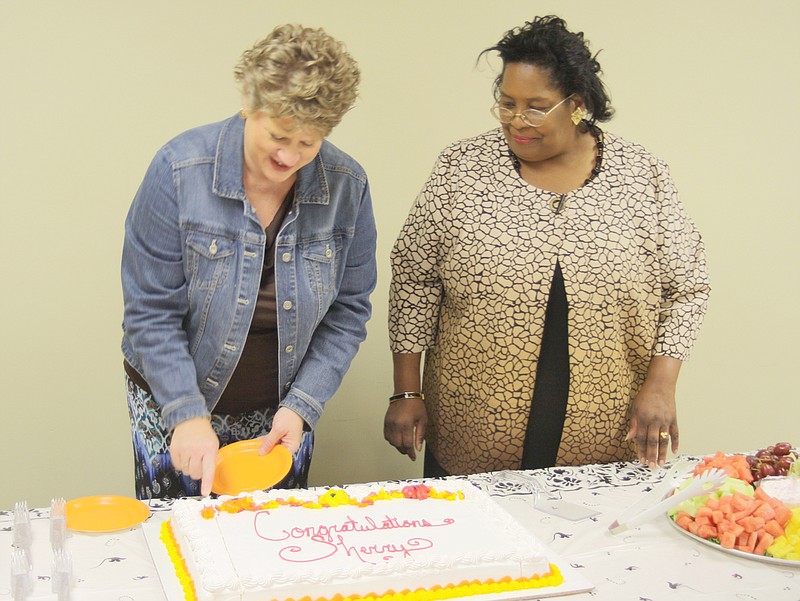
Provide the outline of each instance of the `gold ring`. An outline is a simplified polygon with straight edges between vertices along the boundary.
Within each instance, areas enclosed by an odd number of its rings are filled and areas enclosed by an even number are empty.
[[[662,440],[665,440],[669,438],[669,433],[664,431],[661,431],[659,435]]]

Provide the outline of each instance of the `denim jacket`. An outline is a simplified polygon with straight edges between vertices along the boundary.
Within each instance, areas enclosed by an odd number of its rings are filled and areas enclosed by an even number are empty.
[[[220,398],[240,358],[254,312],[264,260],[265,232],[246,196],[243,184],[243,119],[236,117],[187,131],[166,144],[157,152],[133,201],[126,220],[122,264],[124,307],[122,351],[126,360],[144,377],[161,409],[162,420],[168,431],[187,419],[208,415]],[[293,206],[282,224],[275,245],[275,274],[278,316],[280,405],[294,410],[314,429],[328,399],[336,392],[365,334],[371,311],[369,296],[376,284],[376,232],[367,178],[360,164],[325,140],[316,159],[298,171]]]

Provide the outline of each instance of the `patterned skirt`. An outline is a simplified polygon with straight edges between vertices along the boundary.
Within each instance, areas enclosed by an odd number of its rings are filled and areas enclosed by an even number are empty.
[[[135,493],[138,499],[162,498],[167,499],[200,495],[200,482],[175,470],[170,457],[169,448],[171,437],[161,422],[160,409],[150,393],[138,386],[126,375],[127,400],[130,418],[134,457]],[[220,447],[234,442],[256,438],[265,435],[270,431],[275,409],[262,409],[234,415],[212,414],[211,424],[219,439]],[[292,468],[285,478],[275,488],[306,488],[314,441],[314,432],[304,432],[300,448],[294,455]]]

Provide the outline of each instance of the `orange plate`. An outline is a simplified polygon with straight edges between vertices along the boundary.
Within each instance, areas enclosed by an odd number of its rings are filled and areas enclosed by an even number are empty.
[[[278,483],[285,477],[292,465],[292,455],[284,445],[277,444],[267,455],[259,455],[258,451],[263,441],[257,439],[238,442],[222,447],[217,454],[215,477],[212,486],[212,491],[217,494],[234,495],[244,492],[250,492],[267,489]]]
[[[150,514],[150,509],[145,503],[131,497],[108,495],[97,495],[70,500],[66,504],[66,525],[69,530],[88,532],[110,532],[132,527],[146,520]]]

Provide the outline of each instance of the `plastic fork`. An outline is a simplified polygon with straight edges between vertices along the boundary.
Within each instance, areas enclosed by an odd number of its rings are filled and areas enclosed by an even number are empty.
[[[27,598],[33,589],[33,576],[31,566],[26,552],[22,548],[13,547],[11,553],[11,582],[12,598],[16,601],[22,601]]]
[[[56,593],[58,601],[69,601],[73,577],[71,556],[66,549],[59,549],[54,552],[51,581],[52,591]]]
[[[27,502],[23,501],[15,502],[13,517],[13,545],[19,547],[29,547],[31,542],[31,537],[30,518],[27,506]]]
[[[615,534],[625,531],[667,511],[684,500],[697,496],[711,493],[721,487],[729,475],[723,470],[715,468],[694,477],[686,487],[672,495],[648,507],[623,521],[617,520],[609,526],[610,533]]]
[[[50,519],[50,539],[51,545],[54,551],[63,548],[66,540],[66,504],[64,498],[55,498],[51,500]]]
[[[14,509],[12,531],[12,543],[14,547],[22,550],[30,563],[30,556],[32,541],[32,535],[30,517],[26,501],[15,502]]]

